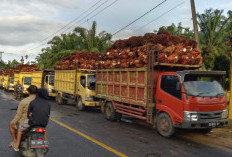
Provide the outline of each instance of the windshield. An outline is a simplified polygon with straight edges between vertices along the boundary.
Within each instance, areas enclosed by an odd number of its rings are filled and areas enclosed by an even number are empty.
[[[25,77],[24,80],[24,85],[31,85],[32,78],[30,77]]]
[[[211,81],[213,82],[207,81],[188,81],[184,82],[184,88],[186,92],[187,95],[194,96],[212,97],[216,96],[220,96],[224,95],[224,92],[222,86],[216,81]]]
[[[95,90],[96,76],[94,75],[88,75],[88,79],[87,83],[88,89],[93,90]]]
[[[11,77],[10,79],[10,83],[13,84],[14,82],[14,78]]]
[[[54,86],[54,76],[50,76],[49,81],[49,85],[50,85]]]

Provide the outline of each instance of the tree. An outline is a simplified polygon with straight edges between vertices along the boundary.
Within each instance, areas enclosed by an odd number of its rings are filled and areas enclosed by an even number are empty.
[[[88,30],[88,29],[80,27],[76,27],[72,32],[66,34],[62,34],[58,36],[53,37],[53,39],[48,42],[48,47],[41,49],[42,53],[37,56],[36,59],[37,63],[40,68],[52,68],[56,65],[57,61],[68,55],[69,55],[73,52],[78,51],[90,51],[101,52],[105,52],[106,47],[112,45],[112,40],[111,42],[112,35],[104,31],[103,31],[98,34],[95,32],[97,32],[96,25],[97,27],[95,20],[92,25],[91,29]]]
[[[228,49],[225,45],[225,40],[227,40],[232,31],[232,15],[231,11],[228,12],[228,16],[224,16],[223,14],[223,10],[218,10],[208,9],[202,14],[197,13],[198,20],[198,24],[200,28],[200,33],[199,31],[200,37],[201,49],[203,50],[203,54],[204,60],[203,58],[204,64],[206,69],[211,69],[215,66],[214,65],[215,58],[223,55],[225,57],[229,57],[228,50]]]
[[[160,27],[158,31],[156,30],[153,31],[156,33],[160,31],[165,30],[166,30],[170,31],[173,35],[180,36],[185,36],[189,38],[190,39],[194,39],[194,32],[188,28],[183,27],[181,21],[177,26],[173,23],[169,26],[164,26]]]
[[[97,35],[96,25],[97,26],[96,22],[94,21],[91,27],[91,29],[87,30],[86,28],[80,27],[76,27],[74,30],[74,31],[81,40],[82,44],[83,51],[84,50],[90,51],[105,52],[105,48],[111,45],[112,43],[111,38],[112,40],[112,35],[108,33],[105,32],[107,31],[103,31],[101,32]]]

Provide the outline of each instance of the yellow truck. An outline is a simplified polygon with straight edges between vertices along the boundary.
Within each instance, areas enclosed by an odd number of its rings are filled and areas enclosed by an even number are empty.
[[[38,86],[36,87],[39,88],[43,87],[47,89],[50,97],[56,97],[56,91],[54,89],[54,71],[52,70],[45,70],[41,71],[34,71],[32,74],[32,85]]]
[[[4,79],[4,75],[0,75],[0,88],[3,88]]]
[[[7,88],[9,85],[9,75],[4,75],[3,78],[3,89],[6,90],[7,90]]]
[[[32,79],[32,72],[15,72],[14,75],[14,86],[16,85],[18,81],[19,81],[19,82],[22,86],[22,93],[26,95],[28,94],[27,88],[31,85]]]
[[[74,100],[77,108],[80,111],[84,110],[87,107],[100,107],[100,105],[98,99],[94,96],[96,96],[95,86],[96,78],[96,73],[94,70],[82,69],[79,69],[75,70],[55,70],[55,90],[57,91],[57,95],[56,99],[59,105],[66,104],[70,100]]]
[[[9,75],[9,79],[8,83],[9,81],[7,89],[9,91],[14,91],[14,75]]]

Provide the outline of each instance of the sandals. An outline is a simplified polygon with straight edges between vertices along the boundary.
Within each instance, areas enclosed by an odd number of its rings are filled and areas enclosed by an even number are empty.
[[[12,141],[9,145],[9,148],[13,147],[11,148],[15,149],[13,150],[17,152],[19,151],[19,148],[15,148],[14,145],[14,143]]]
[[[13,142],[11,142],[8,146],[9,148],[13,147]]]

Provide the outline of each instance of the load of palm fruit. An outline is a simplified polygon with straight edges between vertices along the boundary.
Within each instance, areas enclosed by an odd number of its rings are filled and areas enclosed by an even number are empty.
[[[13,75],[15,70],[15,68],[9,68],[5,70],[4,69],[2,74],[5,75]]]
[[[106,49],[107,53],[91,52],[82,51],[80,52],[75,52],[61,60],[57,64],[56,69],[60,70],[81,68],[85,69],[124,68],[138,68],[146,66],[148,63],[148,56],[151,51],[159,53],[158,60],[161,63],[179,64],[190,65],[201,65],[202,63],[201,50],[196,49],[197,44],[196,41],[188,39],[187,37],[180,36],[176,36],[172,35],[169,31],[161,31],[156,34],[152,33],[148,33],[143,36],[135,36],[128,39],[116,41],[112,46]]]
[[[75,52],[59,61],[56,66],[55,69],[60,70],[68,70],[80,68],[85,69],[96,69],[98,68],[98,64],[95,63],[98,62],[104,59],[105,58],[105,54],[104,53],[94,52],[82,51],[78,51],[80,52]]]
[[[24,64],[21,64],[17,65],[14,69],[16,70],[14,71],[25,72],[32,72],[40,69],[35,65]]]

